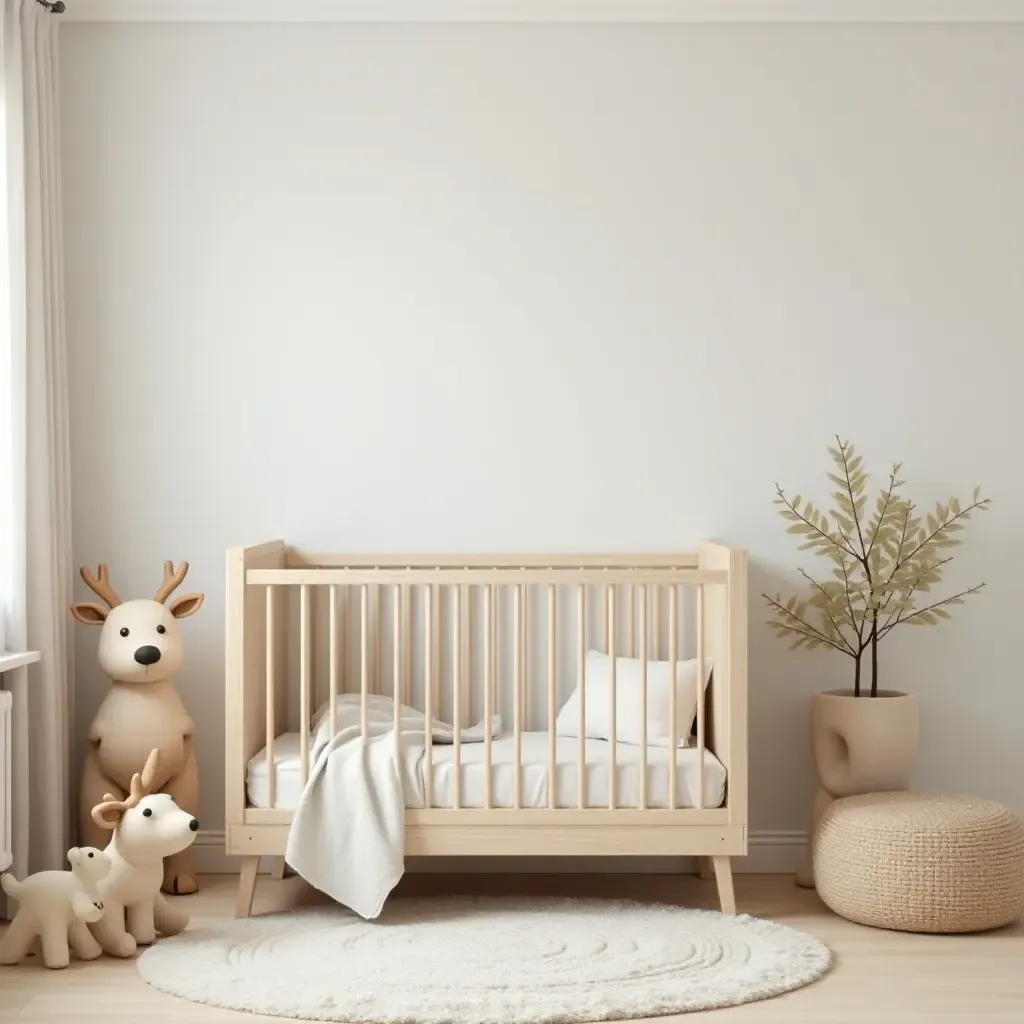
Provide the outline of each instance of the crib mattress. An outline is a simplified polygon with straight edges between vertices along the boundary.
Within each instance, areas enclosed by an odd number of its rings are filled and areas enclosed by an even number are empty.
[[[522,734],[523,807],[547,808],[549,787],[548,732],[528,732]],[[274,746],[275,808],[294,810],[302,792],[299,732],[277,736]],[[585,746],[586,807],[608,808],[612,745],[605,740],[588,739]],[[557,808],[578,807],[578,740],[574,737],[556,737],[555,792]],[[513,735],[492,741],[492,807],[509,808],[514,805],[515,751]],[[460,807],[483,808],[485,799],[486,751],[483,742],[461,746],[462,769]],[[616,805],[621,808],[640,807],[640,747],[619,743],[616,747]],[[670,779],[669,747],[648,747],[648,808],[668,808]],[[450,745],[433,745],[433,807],[453,807],[454,751]],[[697,806],[699,751],[695,748],[677,748],[677,807]],[[704,807],[717,809],[725,802],[726,770],[712,752],[704,750]],[[268,808],[268,766],[265,748],[250,760],[247,771],[247,790],[250,806]]]

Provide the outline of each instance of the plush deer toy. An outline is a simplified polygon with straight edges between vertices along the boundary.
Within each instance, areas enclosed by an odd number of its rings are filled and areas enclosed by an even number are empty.
[[[168,794],[152,792],[153,784],[159,773],[159,750],[153,749],[143,771],[132,776],[127,799],[119,800],[108,794],[90,813],[98,827],[113,834],[104,852],[111,865],[109,874],[99,882],[99,892],[104,909],[102,918],[89,925],[94,937],[108,954],[121,957],[133,956],[138,946],[155,942],[158,932],[166,936],[177,934],[188,925],[189,916],[170,904],[160,891],[163,877],[163,860],[185,851],[194,841],[199,824],[191,814],[182,810]]]
[[[108,799],[123,799],[130,791],[133,774],[141,772],[152,749],[159,750],[157,774],[147,781],[153,791],[169,794],[179,808],[193,816],[197,812],[198,776],[194,750],[195,726],[170,681],[184,660],[179,620],[195,613],[203,603],[203,594],[188,594],[164,604],[188,573],[187,561],[176,569],[170,561],[164,563],[164,580],[153,599],[122,602],[109,583],[107,565],[100,565],[98,578],[83,566],[82,579],[107,605],[81,601],[72,606],[72,613],[79,622],[102,627],[99,643],[99,663],[114,682],[91,725],[88,735],[89,745],[80,786],[80,816],[83,844],[104,847],[107,836],[91,815],[92,809]],[[184,848],[164,863],[163,890],[177,894],[194,893],[198,888],[190,850]]]

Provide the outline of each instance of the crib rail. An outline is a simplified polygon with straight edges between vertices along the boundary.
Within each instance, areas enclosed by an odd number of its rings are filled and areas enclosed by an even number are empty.
[[[291,726],[299,732],[301,781],[308,780],[314,738],[338,734],[344,698],[358,699],[358,727],[364,740],[384,727],[375,696],[392,698],[390,729],[402,737],[402,707],[414,707],[424,715],[424,814],[457,814],[463,824],[491,822],[506,811],[524,822],[574,812],[580,821],[611,813],[624,823],[634,816],[703,814],[705,823],[746,823],[746,627],[745,556],[721,545],[705,545],[697,556],[467,556],[436,558],[417,556],[301,556],[279,544],[235,550],[229,564],[228,625],[229,813],[250,824],[280,820],[273,758],[280,738]],[[668,662],[670,677],[667,696],[671,752],[685,739],[696,748],[697,780],[693,799],[684,807],[675,753],[666,755],[668,794],[656,808],[652,799],[649,672],[653,662]],[[611,661],[605,717],[609,727],[607,794],[590,792],[586,728],[589,712],[584,678],[588,650],[604,651]],[[620,794],[617,767],[623,744],[617,735],[622,713],[618,658],[639,659],[640,670],[638,766],[636,793]],[[564,700],[575,687],[580,695],[574,747],[577,784],[571,799],[560,799],[556,778],[566,758],[554,725]],[[496,713],[511,721],[513,787],[507,806],[497,808],[491,723]],[[547,732],[547,792],[540,808],[524,791],[524,736],[530,730]],[[696,708],[692,738],[678,735],[676,672],[687,657],[697,662]],[[466,807],[466,728],[483,722],[483,804]],[[267,808],[246,807],[244,764],[262,749],[267,759]],[[440,806],[433,784],[440,751],[431,734],[439,721],[451,725],[449,800]],[[729,773],[726,803],[719,809],[706,808],[705,755],[710,749]],[[701,685],[706,658],[714,664],[711,687]],[[232,715],[241,723],[231,743]]]

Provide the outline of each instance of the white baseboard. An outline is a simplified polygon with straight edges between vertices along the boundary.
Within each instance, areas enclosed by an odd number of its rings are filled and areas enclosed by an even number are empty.
[[[473,859],[470,867],[465,857],[413,858],[407,865],[408,873],[561,873],[681,873],[694,870],[693,858],[629,857],[584,858],[580,857],[534,858],[490,857]],[[752,874],[790,874],[797,870],[806,847],[806,833],[802,831],[755,831],[750,834],[748,856],[733,859],[734,872]],[[200,831],[193,847],[197,871],[210,874],[235,873],[239,870],[239,859],[226,855],[224,831]],[[269,858],[260,869],[270,871]]]

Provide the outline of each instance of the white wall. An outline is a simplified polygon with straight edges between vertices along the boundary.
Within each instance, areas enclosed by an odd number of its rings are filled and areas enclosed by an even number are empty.
[[[884,651],[886,681],[921,695],[921,785],[971,791],[1024,807],[1024,698],[1018,655],[1024,491],[1019,446],[1024,327],[1024,27],[65,25],[62,39],[68,318],[73,402],[75,555],[80,563],[107,561],[122,592],[147,595],[158,583],[163,558],[189,559],[208,604],[186,624],[187,660],[179,687],[200,728],[203,827],[222,822],[223,550],[276,535],[307,548],[343,550],[680,550],[711,534],[751,549],[753,594],[783,585],[801,563],[771,504],[773,483],[825,496],[826,444],[837,430],[857,442],[880,476],[897,457],[922,502],[985,485],[997,501],[953,564],[950,585],[989,581],[989,591],[941,630],[896,632]],[[806,709],[813,689],[847,683],[845,659],[789,653],[763,627],[761,603],[751,600],[752,828],[803,829],[812,788]],[[79,724],[83,732],[107,687],[95,663],[95,634],[78,630]]]

